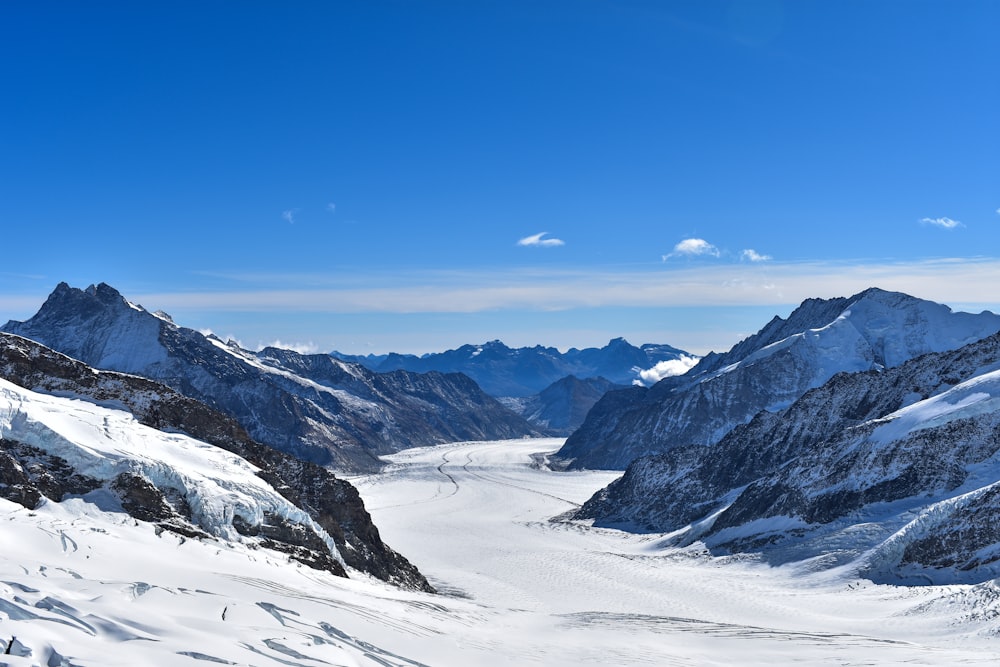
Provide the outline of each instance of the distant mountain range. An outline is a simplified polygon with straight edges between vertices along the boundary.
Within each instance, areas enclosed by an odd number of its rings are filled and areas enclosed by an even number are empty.
[[[376,372],[403,370],[418,372],[462,373],[473,379],[487,393],[496,397],[526,397],[538,394],[553,384],[569,376],[584,379],[601,377],[613,383],[627,386],[638,380],[640,372],[655,367],[658,363],[692,356],[682,350],[663,344],[645,344],[637,348],[622,338],[615,338],[602,348],[569,349],[564,354],[555,348],[542,346],[511,348],[496,340],[479,345],[464,345],[456,349],[421,356],[398,354],[358,356],[332,352],[333,357],[359,363]]]
[[[725,355],[709,355],[685,377],[668,379],[649,390],[610,392],[591,412],[584,426],[567,442],[563,453],[579,452],[587,462],[634,457],[622,478],[595,494],[573,517],[633,530],[670,533],[663,546],[701,544],[715,554],[756,553],[773,564],[809,560],[815,568],[860,562],[863,574],[877,581],[912,583],[980,582],[1000,575],[1000,333],[1000,316],[951,312],[947,307],[900,294],[870,289],[851,298],[807,301],[786,320],[777,319]]]
[[[28,338],[94,367],[149,377],[235,418],[255,440],[307,461],[352,472],[378,470],[379,456],[409,447],[464,440],[513,438],[544,433],[488,396],[468,377],[455,373],[396,371],[378,374],[360,365],[337,360],[328,355],[303,355],[274,347],[255,352],[178,325],[163,313],[152,313],[124,298],[119,292],[104,283],[82,290],[60,283],[34,317],[24,322],[9,321],[1,330]]]

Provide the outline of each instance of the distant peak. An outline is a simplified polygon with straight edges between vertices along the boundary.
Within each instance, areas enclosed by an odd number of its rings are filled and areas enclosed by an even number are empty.
[[[900,292],[895,292],[889,291],[876,287],[870,287],[855,295],[851,299],[851,301],[869,298],[879,299],[890,296],[893,297],[904,297],[910,299],[915,299],[915,298]]]

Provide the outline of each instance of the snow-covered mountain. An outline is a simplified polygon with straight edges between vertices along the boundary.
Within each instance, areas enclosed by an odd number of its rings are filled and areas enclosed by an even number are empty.
[[[318,465],[304,462],[252,440],[233,419],[157,383],[137,376],[97,370],[27,339],[0,333],[0,400],[0,496],[31,509],[45,498],[58,502],[68,495],[89,497],[94,502],[184,536],[247,542],[287,554],[294,560],[344,576],[344,566],[407,588],[430,589],[422,574],[383,543],[355,488]]]
[[[519,414],[531,423],[556,435],[567,436],[582,424],[588,412],[609,390],[626,388],[601,377],[579,378],[571,375],[557,381],[536,395],[521,398],[515,397],[499,398],[500,402]]]
[[[403,369],[416,372],[460,372],[472,378],[490,395],[498,397],[526,397],[538,394],[562,378],[572,375],[580,379],[603,377],[616,384],[629,385],[640,378],[640,372],[655,367],[658,363],[692,356],[679,349],[660,344],[645,344],[637,348],[622,338],[615,338],[602,348],[570,348],[565,354],[555,348],[542,346],[510,348],[497,339],[481,345],[465,345],[453,350],[420,356],[399,354],[355,356],[333,352],[332,356],[366,365],[370,369],[380,372]]]
[[[596,494],[575,516],[594,519],[599,525],[624,524],[634,529],[672,532],[666,543],[683,545],[699,540],[715,553],[760,552],[773,562],[818,559],[817,564],[831,565],[863,558],[867,575],[876,580],[915,583],[977,582],[1000,576],[1000,333],[951,351],[926,354],[897,366],[837,375],[780,411],[758,413],[749,423],[735,427],[715,445],[676,447],[663,454],[637,459],[620,479]]]
[[[572,434],[556,457],[572,468],[623,469],[636,458],[692,445],[701,446],[717,442],[735,426],[746,423],[762,410],[776,411],[788,406],[810,389],[818,387],[838,373],[891,368],[919,355],[953,349],[1000,331],[1000,316],[987,312],[979,314],[953,312],[946,306],[899,293],[870,289],[852,297],[806,301],[786,319],[775,318],[757,334],[741,342],[726,354],[709,354],[685,375],[667,378],[648,389],[638,387],[608,394],[593,407],[582,427]]]
[[[55,289],[35,316],[24,322],[9,321],[1,330],[29,338],[92,366],[152,378],[236,418],[255,440],[309,461],[353,471],[377,469],[379,455],[409,447],[468,439],[508,438],[536,434],[535,429],[483,392],[472,380],[459,374],[394,372],[377,374],[359,365],[336,360],[328,355],[303,355],[274,347],[255,352],[175,324],[163,313],[151,313],[127,300],[106,283],[80,290],[62,283]]]

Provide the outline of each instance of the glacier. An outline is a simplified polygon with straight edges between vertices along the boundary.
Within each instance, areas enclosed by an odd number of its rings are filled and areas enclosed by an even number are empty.
[[[131,413],[99,406],[82,400],[37,394],[0,378],[0,438],[30,446],[67,462],[77,473],[109,483],[125,472],[147,479],[158,488],[175,490],[190,506],[193,521],[204,531],[227,542],[239,542],[247,540],[232,524],[237,517],[250,526],[263,524],[269,514],[293,524],[306,526],[322,538],[330,553],[343,564],[343,560],[333,539],[304,511],[289,502],[257,475],[258,468],[236,455],[182,434],[165,433],[140,424]],[[106,499],[107,493],[98,493],[96,499]]]

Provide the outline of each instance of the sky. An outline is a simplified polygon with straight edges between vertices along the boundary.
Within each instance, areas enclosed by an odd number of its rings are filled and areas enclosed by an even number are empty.
[[[875,285],[969,310],[1000,310],[1000,5],[992,0],[901,1],[371,0],[352,2],[23,2],[0,2],[0,321],[29,318],[61,280],[79,288],[104,281],[149,310],[166,310],[179,324],[234,339],[249,348],[275,343],[304,351],[425,353],[498,339],[512,346],[591,347],[621,335],[633,343],[666,343],[697,354],[726,349],[807,298],[848,296]]]

